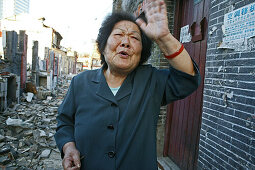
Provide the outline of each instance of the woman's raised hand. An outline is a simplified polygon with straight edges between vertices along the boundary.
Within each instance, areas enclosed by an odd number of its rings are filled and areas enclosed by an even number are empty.
[[[152,39],[152,40],[157,41],[168,35],[170,32],[168,26],[167,12],[166,5],[164,1],[165,0],[145,0],[144,10],[147,21],[147,23],[141,19],[137,19],[137,23],[140,27],[146,34],[146,35]]]
[[[147,23],[141,19],[137,19],[136,22],[145,33],[146,35],[156,42],[156,43],[165,56],[168,56],[177,52],[181,47],[181,43],[175,38],[173,36],[170,32],[168,26],[167,12],[166,5],[164,1],[165,0],[145,0],[144,10],[147,21]],[[179,56],[172,59],[168,59],[169,63],[176,69],[187,73],[191,75],[195,75],[195,73],[192,61],[189,55],[185,49],[178,55]]]

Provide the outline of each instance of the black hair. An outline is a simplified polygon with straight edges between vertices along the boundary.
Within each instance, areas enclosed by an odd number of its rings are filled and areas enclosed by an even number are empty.
[[[136,23],[136,18],[130,14],[121,12],[122,13],[117,12],[119,13],[114,12],[107,16],[103,22],[99,31],[96,42],[98,47],[98,52],[99,50],[101,60],[101,64],[103,64],[103,67],[106,68],[108,67],[103,54],[107,41],[116,23],[117,23],[124,20],[126,21],[130,21],[137,25],[140,30],[141,34],[142,43],[142,47],[141,58],[139,64],[140,65],[146,62],[150,56],[151,54],[151,50],[152,42],[148,36],[144,33]],[[144,20],[146,23],[146,19],[144,15],[144,13],[137,18],[140,18]]]

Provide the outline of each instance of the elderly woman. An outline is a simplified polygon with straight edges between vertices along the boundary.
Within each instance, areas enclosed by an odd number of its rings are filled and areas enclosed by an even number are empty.
[[[157,170],[156,143],[156,128],[160,106],[165,105],[171,102],[185,97],[193,92],[198,86],[200,78],[198,68],[184,48],[182,44],[172,36],[168,28],[168,24],[166,6],[163,0],[151,0],[146,2],[145,7],[145,14],[147,21],[140,19],[135,20],[131,15],[114,13],[107,17],[100,28],[97,40],[100,53],[103,65],[102,69],[86,71],[74,77],[70,85],[69,90],[62,104],[59,108],[59,113],[57,117],[58,123],[57,131],[55,135],[56,142],[62,154],[64,169],[109,170],[119,169],[124,170]],[[149,65],[144,65],[150,55],[151,39],[155,41],[169,62],[171,66],[169,70],[159,70]]]

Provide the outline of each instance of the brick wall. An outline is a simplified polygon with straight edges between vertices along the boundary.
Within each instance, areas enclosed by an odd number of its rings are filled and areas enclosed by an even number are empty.
[[[209,25],[208,30],[212,31],[209,35],[208,41],[205,74],[203,107],[202,122],[201,126],[199,150],[198,169],[255,169],[255,97],[255,50],[248,50],[241,52],[229,49],[218,49],[217,47],[222,43],[223,33],[221,28],[224,23],[224,14],[244,6],[253,2],[252,0],[212,0],[211,2],[209,18]],[[213,31],[213,27],[218,29]]]
[[[113,0],[113,6],[112,10],[115,12],[119,11],[123,11],[121,9],[122,0]]]

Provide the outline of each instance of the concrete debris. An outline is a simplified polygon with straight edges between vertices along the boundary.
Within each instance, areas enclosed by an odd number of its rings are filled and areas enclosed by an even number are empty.
[[[49,98],[53,96],[51,96],[52,94],[52,92],[51,91],[46,89],[42,87],[39,87],[37,93],[37,95],[36,95],[38,99],[43,100],[47,99],[49,96]]]
[[[10,136],[6,136],[6,139],[9,141],[13,141],[17,140],[17,138]]]
[[[34,95],[33,93],[29,92],[28,91],[26,98],[27,102],[31,102]]]
[[[47,100],[51,100],[52,98],[52,96],[47,96]]]
[[[3,135],[0,135],[0,142],[2,142],[5,138]]]
[[[47,149],[43,151],[40,156],[42,157],[40,158],[48,158],[50,154],[51,150],[49,149]]]
[[[42,130],[38,130],[40,131],[40,137],[47,137],[46,133]]]
[[[12,161],[7,157],[9,156],[3,156],[1,157],[0,158],[0,164],[5,165],[9,163],[10,162]]]
[[[9,118],[6,120],[6,124],[10,126],[21,126],[23,122],[21,119],[15,119]]]
[[[36,86],[31,82],[27,82],[29,83],[26,83],[26,92],[30,92],[34,94],[37,94]]]
[[[70,78],[60,77],[57,86],[53,92],[47,91],[49,90],[39,87],[36,93],[28,92],[21,97],[20,104],[14,103],[12,108],[7,108],[4,112],[0,112],[0,167],[4,169],[62,169],[62,161],[54,139],[54,136],[57,125],[56,118],[57,114],[57,110],[65,95],[69,85],[68,81]],[[31,84],[30,90],[33,89]]]
[[[31,126],[32,126],[32,124],[27,122],[29,121],[29,120],[22,122],[24,121],[20,119],[16,119],[8,118],[6,121],[6,125],[11,126],[18,127],[27,128]],[[20,131],[18,133],[22,131],[22,129],[18,128],[16,128],[16,131]]]
[[[0,151],[0,155],[7,153],[10,151],[10,147],[6,146],[7,147],[3,147]]]
[[[17,160],[18,164],[22,166],[26,166],[27,162],[27,160],[23,157]]]

